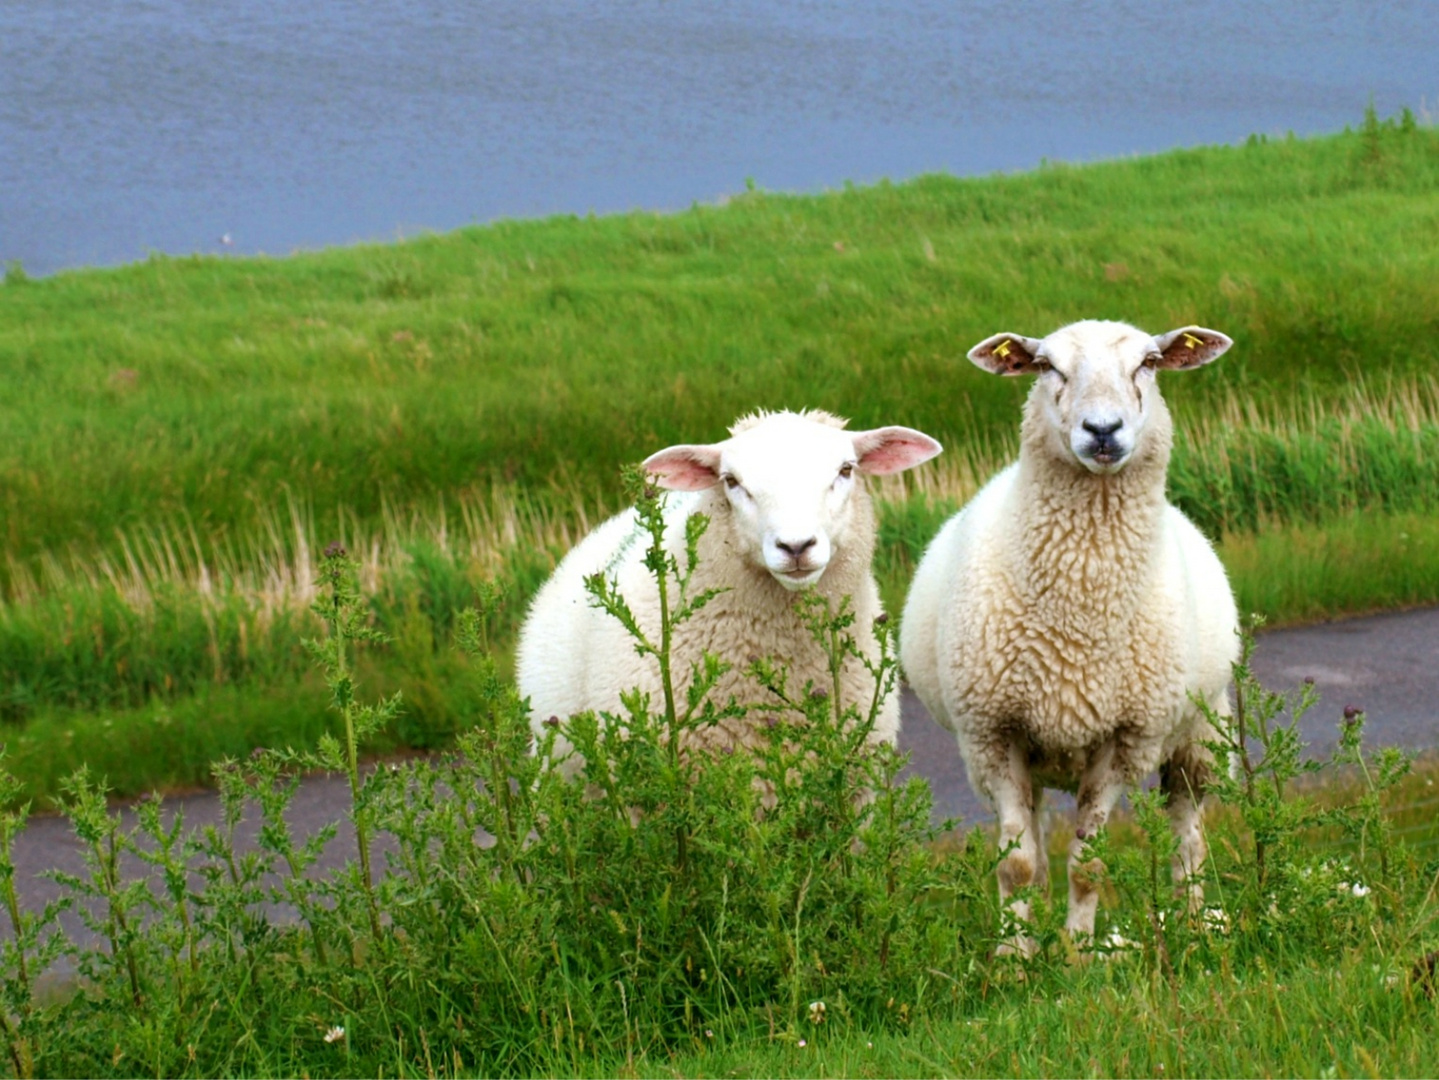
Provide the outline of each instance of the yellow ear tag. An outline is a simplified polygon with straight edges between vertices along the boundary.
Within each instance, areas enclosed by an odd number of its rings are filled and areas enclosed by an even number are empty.
[[[997,345],[993,350],[993,354],[1002,359],[1006,357],[1011,348],[1011,343],[1008,339]]]
[[[1202,343],[1201,339],[1189,333],[1185,333],[1184,338],[1186,347],[1192,350],[1194,349]]]

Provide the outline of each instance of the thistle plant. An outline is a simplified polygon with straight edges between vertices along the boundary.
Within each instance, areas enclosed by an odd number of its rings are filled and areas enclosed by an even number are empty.
[[[196,898],[196,919],[203,935],[215,946],[222,947],[231,963],[243,963],[246,951],[263,937],[266,926],[255,910],[264,898],[263,880],[274,867],[264,851],[240,851],[237,834],[250,795],[247,774],[234,762],[224,761],[215,764],[211,773],[216,783],[221,815],[220,823],[206,825],[194,839],[195,853],[200,858],[196,868],[205,885]]]
[[[72,904],[69,897],[49,903],[39,915],[23,910],[15,881],[14,840],[25,829],[30,805],[20,802],[24,786],[4,768],[4,753],[0,750],[0,805],[19,807],[0,811],[0,895],[10,927],[10,938],[0,943],[0,1032],[4,1038],[8,1057],[17,1077],[33,1076],[37,1037],[34,973],[43,973],[65,952],[67,943],[58,929],[58,915]]]
[[[637,654],[653,657],[659,670],[663,699],[661,718],[672,762],[677,767],[683,733],[701,722],[713,722],[713,715],[703,713],[710,691],[730,665],[708,654],[693,669],[683,710],[677,705],[672,650],[673,631],[698,613],[724,590],[712,587],[690,596],[690,584],[699,561],[698,546],[710,523],[705,515],[693,514],[685,520],[683,563],[668,549],[663,491],[638,468],[628,468],[624,474],[626,492],[633,497],[639,529],[648,540],[643,563],[653,576],[657,588],[659,615],[658,640],[640,625],[614,580],[599,572],[586,578],[585,587],[594,605],[618,620],[634,642]]]
[[[300,754],[291,759],[300,766],[316,764],[325,769],[343,773],[348,777],[352,801],[351,816],[355,831],[359,860],[358,872],[372,939],[378,942],[382,932],[372,864],[373,814],[367,782],[360,772],[359,749],[362,742],[385,727],[400,711],[399,693],[370,706],[356,701],[350,649],[358,643],[382,644],[388,639],[366,621],[366,607],[358,586],[357,565],[338,542],[326,547],[319,570],[322,593],[311,607],[329,631],[324,638],[306,640],[307,647],[326,674],[331,705],[343,717],[343,744],[328,733],[320,738],[318,751],[312,759]]]
[[[123,879],[119,862],[124,851],[131,846],[118,815],[109,812],[104,784],[93,780],[84,767],[66,780],[63,808],[81,845],[87,874],[82,876],[53,871],[52,876],[82,902],[78,908],[85,925],[109,944],[109,953],[86,952],[81,954],[80,971],[84,976],[102,981],[110,971],[123,972],[132,1006],[140,1008],[145,998],[141,977],[139,915],[150,896],[145,881]]]
[[[315,962],[323,967],[329,960],[326,944],[326,920],[318,901],[316,882],[307,875],[338,831],[335,824],[329,822],[298,843],[285,815],[298,789],[302,775],[288,764],[283,754],[261,753],[252,756],[247,772],[247,786],[259,807],[261,818],[258,840],[259,848],[283,866],[282,884],[270,888],[271,903],[292,905],[309,928],[311,946]]]

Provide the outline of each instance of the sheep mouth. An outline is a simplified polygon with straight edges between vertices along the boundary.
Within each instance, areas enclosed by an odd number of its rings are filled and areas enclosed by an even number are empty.
[[[1086,452],[1078,455],[1082,464],[1093,473],[1111,473],[1119,470],[1127,461],[1130,455],[1129,451],[1110,445],[1104,445],[1091,448]]]
[[[816,583],[824,571],[825,567],[809,567],[800,566],[785,570],[771,570],[771,574],[785,587],[792,590],[804,587]]]

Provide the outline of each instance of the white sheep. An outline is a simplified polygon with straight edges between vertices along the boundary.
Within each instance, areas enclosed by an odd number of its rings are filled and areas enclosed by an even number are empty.
[[[1124,323],[1083,320],[1040,340],[1007,333],[987,338],[967,355],[990,373],[1037,376],[1024,408],[1019,459],[991,480],[934,538],[914,576],[900,630],[900,657],[909,682],[936,720],[955,734],[973,786],[996,804],[1000,849],[1016,846],[999,864],[999,888],[1005,901],[1020,887],[1047,883],[1048,865],[1039,806],[1044,787],[1077,791],[1076,834],[1070,845],[1067,927],[1072,936],[1093,935],[1097,898],[1092,866],[1082,863],[1083,842],[1105,823],[1123,789],[1159,766],[1172,825],[1181,843],[1173,871],[1194,905],[1202,900],[1197,876],[1207,853],[1198,815],[1212,759],[1201,743],[1214,735],[1190,695],[1228,716],[1228,686],[1238,649],[1236,608],[1223,567],[1206,539],[1164,496],[1173,422],[1156,384],[1157,371],[1192,369],[1218,358],[1233,343],[1222,333],[1191,326],[1155,337]],[[1028,904],[1015,902],[1016,914],[1028,919]]]
[[[685,520],[696,512],[709,517],[690,588],[726,590],[673,631],[672,664],[677,693],[683,694],[693,664],[707,650],[734,665],[713,691],[714,700],[761,703],[765,693],[743,673],[749,661],[769,657],[789,668],[792,687],[830,686],[828,660],[796,612],[794,591],[811,588],[837,605],[851,596],[859,647],[874,661],[877,651],[869,628],[883,610],[871,569],[876,523],[864,476],[894,473],[918,465],[941,451],[937,441],[903,426],[856,432],[843,430],[845,422],[820,411],[758,413],[735,423],[729,439],[711,445],[677,445],[648,457],[643,466],[671,494],[665,507],[666,545],[684,566]],[[602,524],[568,553],[534,601],[521,632],[517,660],[518,689],[529,700],[534,731],[551,717],[565,718],[587,710],[619,712],[621,692],[637,686],[660,702],[661,684],[656,658],[637,655],[633,642],[616,618],[593,606],[583,580],[598,571],[613,577],[645,633],[658,641],[658,592],[643,558],[648,542],[632,508]],[[865,666],[849,658],[840,681],[846,702],[866,706],[873,698],[874,680]],[[743,721],[694,732],[691,739],[713,749],[752,745]],[[893,745],[900,724],[897,694],[884,703],[871,738]]]

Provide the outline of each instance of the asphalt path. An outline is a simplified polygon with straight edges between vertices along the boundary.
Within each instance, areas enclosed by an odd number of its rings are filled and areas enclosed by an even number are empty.
[[[1345,708],[1353,704],[1366,712],[1366,746],[1394,745],[1419,752],[1439,748],[1439,607],[1333,621],[1261,633],[1252,658],[1252,669],[1263,685],[1271,691],[1296,692],[1306,678],[1313,678],[1319,702],[1302,717],[1300,727],[1310,752],[1317,755],[1333,749]],[[937,818],[954,817],[971,824],[992,820],[989,804],[970,789],[952,734],[935,723],[917,698],[905,689],[900,746],[911,755],[908,773],[929,779]],[[1067,796],[1050,796],[1048,805],[1061,809],[1073,804]]]
[[[1439,607],[1270,631],[1261,635],[1252,661],[1257,675],[1269,689],[1291,691],[1312,676],[1321,702],[1304,717],[1301,728],[1312,752],[1319,753],[1333,746],[1345,706],[1356,705],[1367,711],[1369,746],[1395,745],[1418,751],[1439,748]],[[906,772],[929,779],[934,794],[935,819],[956,818],[968,826],[992,819],[990,808],[970,790],[952,735],[935,724],[913,694],[905,689],[900,747],[912,756]],[[15,842],[16,883],[25,907],[37,910],[59,894],[58,887],[42,875],[47,869],[83,873],[80,847],[64,818],[37,815]],[[289,821],[298,836],[307,836],[328,823],[341,820],[340,832],[327,848],[318,868],[340,866],[354,857],[353,837],[342,821],[349,800],[344,777],[317,776],[304,780],[292,805]],[[165,800],[167,810],[182,809],[189,827],[220,823],[220,807],[215,794],[203,793]],[[240,829],[241,844],[253,844],[256,823],[249,821]],[[88,940],[73,914],[65,921],[70,932]],[[132,858],[126,873],[139,875],[144,869]],[[1061,798],[1049,803],[1061,813],[1067,803]]]

